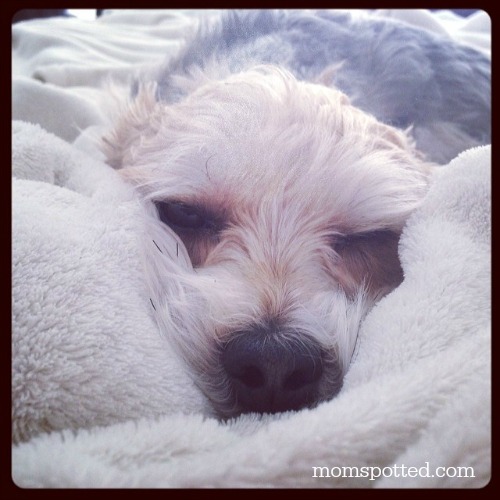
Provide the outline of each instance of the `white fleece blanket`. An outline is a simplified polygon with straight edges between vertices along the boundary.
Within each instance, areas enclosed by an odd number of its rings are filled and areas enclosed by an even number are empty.
[[[77,139],[79,129],[99,125],[104,118],[96,104],[103,75],[127,73],[141,61],[164,57],[196,14],[149,12],[140,13],[118,12],[94,24],[75,20],[33,21],[14,28],[13,115],[20,121],[13,124],[13,359],[12,391],[13,425],[12,478],[21,487],[393,487],[480,487],[488,482],[491,469],[490,286],[490,147],[468,151],[437,172],[425,204],[408,223],[401,241],[400,252],[405,275],[404,283],[375,307],[362,326],[354,359],[339,397],[315,409],[264,418],[246,415],[224,425],[211,418],[209,407],[169,345],[156,328],[142,274],[140,252],[144,215],[132,193],[100,159],[81,152],[88,145]]]

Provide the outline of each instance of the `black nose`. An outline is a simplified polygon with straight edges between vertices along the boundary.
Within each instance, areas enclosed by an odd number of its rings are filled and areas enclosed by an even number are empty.
[[[238,407],[244,412],[274,413],[303,408],[314,404],[318,396],[318,389],[323,373],[322,351],[319,345],[309,338],[287,340],[275,334],[251,331],[238,334],[224,346],[222,354],[222,363],[228,377]]]

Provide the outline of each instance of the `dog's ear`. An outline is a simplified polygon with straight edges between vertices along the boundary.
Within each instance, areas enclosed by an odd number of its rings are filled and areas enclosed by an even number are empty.
[[[121,104],[113,111],[116,116],[113,129],[101,139],[101,148],[106,157],[107,163],[113,167],[119,169],[134,163],[135,151],[142,140],[155,135],[160,129],[163,104],[156,99],[156,84],[148,83],[139,86],[137,93],[134,97],[125,100],[126,104]]]
[[[356,115],[356,119],[351,123],[355,123],[357,130],[362,131],[370,140],[371,146],[376,150],[383,151],[395,160],[401,160],[401,166],[405,165],[420,168],[427,172],[429,168],[434,163],[427,160],[426,155],[418,149],[413,135],[411,126],[404,130],[396,128],[379,121],[373,116],[362,111],[348,102],[344,102],[344,109],[348,108],[351,116]]]
[[[371,136],[376,138],[375,146],[381,149],[384,149],[396,147],[406,153],[414,156],[421,160],[425,160],[425,156],[416,148],[412,125],[405,130],[395,128],[379,121],[373,117],[373,120],[366,121],[367,112],[361,112],[359,108],[352,104],[348,96],[335,87],[335,76],[345,63],[343,62],[328,65],[315,79],[314,83],[324,86],[330,89],[335,89],[341,96],[339,104],[347,107],[355,113],[363,116],[359,121],[360,126],[370,124],[369,129],[367,133]]]
[[[374,137],[376,137],[375,146],[381,149],[391,149],[395,147],[401,150],[406,154],[409,154],[419,159],[423,159],[424,158],[423,154],[416,149],[415,142],[410,134],[411,128],[404,130],[400,130],[375,120],[372,125],[372,132]]]

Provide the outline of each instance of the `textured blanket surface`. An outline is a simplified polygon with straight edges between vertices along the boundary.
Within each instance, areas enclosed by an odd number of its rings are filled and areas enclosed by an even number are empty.
[[[150,313],[150,305],[142,276],[140,239],[144,232],[142,224],[144,217],[141,207],[113,170],[98,161],[93,161],[68,144],[36,126],[16,121],[13,128],[13,325],[13,435],[15,440],[24,440],[41,431],[104,424],[142,416],[164,414],[171,407],[185,411],[203,411],[203,402],[166,342],[160,336]],[[41,165],[46,166],[42,174],[25,179]]]
[[[490,147],[471,149],[437,171],[423,207],[410,219],[401,239],[400,254],[405,275],[404,283],[375,307],[362,325],[355,355],[340,396],[311,410],[266,417],[247,415],[226,423],[217,422],[173,349],[157,330],[142,272],[140,242],[145,230],[143,209],[130,190],[78,134],[84,128],[100,125],[105,119],[97,104],[105,74],[124,75],[173,51],[197,13],[146,12],[117,12],[93,24],[71,19],[22,23],[14,32],[13,114],[19,121],[13,123],[13,427],[12,478],[20,487],[400,487],[480,487],[489,481],[491,465],[490,291],[491,285],[490,208]],[[413,19],[435,22],[435,28],[448,29],[441,21],[419,11]],[[420,475],[403,475],[404,468],[416,467]],[[464,41],[481,41],[482,29]],[[480,26],[488,20],[480,16],[468,22]]]

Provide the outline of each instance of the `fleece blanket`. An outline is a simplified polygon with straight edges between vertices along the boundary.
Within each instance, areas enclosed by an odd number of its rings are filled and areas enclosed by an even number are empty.
[[[19,120],[13,124],[12,395],[13,430],[12,477],[16,485],[27,488],[186,487],[481,487],[488,482],[491,470],[490,293],[490,147],[469,150],[436,172],[425,204],[410,220],[401,239],[400,254],[406,280],[372,310],[363,323],[353,361],[340,396],[313,409],[272,416],[246,415],[224,424],[213,418],[209,406],[154,321],[142,271],[140,245],[145,230],[143,209],[128,186],[104,163],[82,130],[103,125],[105,118],[96,104],[102,95],[101,84],[108,74],[126,79],[130,73],[176,49],[186,29],[190,29],[198,12],[112,12],[94,24],[67,18],[23,23],[14,29],[13,115]],[[461,41],[475,43],[484,36],[486,19],[481,13],[468,21],[479,33]],[[418,10],[413,19],[433,22],[440,30],[445,24],[429,14]]]

